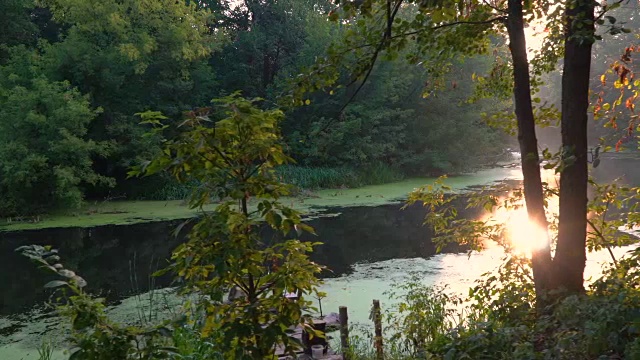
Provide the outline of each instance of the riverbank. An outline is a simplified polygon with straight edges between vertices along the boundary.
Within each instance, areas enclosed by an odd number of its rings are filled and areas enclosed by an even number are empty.
[[[431,244],[428,233],[420,224],[424,215],[418,211],[421,207],[399,211],[400,201],[410,191],[436,179],[410,179],[390,184],[352,189],[322,190],[304,197],[284,199],[299,208],[318,213],[323,209],[340,212],[338,217],[315,217],[313,224],[325,244],[315,251],[317,256],[339,260],[350,267],[351,271],[340,271],[337,277],[326,280],[321,290],[328,294],[321,304],[326,312],[336,311],[337,306],[348,305],[351,322],[355,325],[371,326],[368,316],[372,298],[381,300],[385,310],[390,309],[395,301],[385,293],[413,272],[418,272],[426,285],[448,286],[452,293],[464,294],[481,274],[493,270],[500,262],[502,251],[494,247],[470,257],[465,253],[446,253],[435,255],[427,249]],[[175,224],[152,223],[151,215],[189,217],[197,214],[183,205],[158,209],[163,202],[138,202],[141,206],[134,212],[123,213],[125,203],[111,203],[113,207],[103,207],[104,214],[92,213],[87,215],[88,220],[97,220],[89,215],[122,216],[119,221],[135,215],[149,218],[148,223],[131,226],[114,226],[110,229],[94,229],[89,225],[84,229],[57,229],[52,232],[65,234],[45,234],[50,231],[6,233],[11,237],[24,237],[37,232],[37,238],[47,241],[57,238],[66,240],[62,253],[76,269],[103,293],[114,290],[111,284],[126,283],[138,269],[135,264],[146,268],[163,257],[152,252],[164,247],[167,254],[174,246],[168,239],[179,241],[168,235]],[[57,319],[37,312],[0,317],[0,340],[0,359],[38,359],[38,349],[43,342],[51,342],[55,347],[54,359],[65,359],[67,327]],[[110,315],[125,322],[137,322],[142,314],[158,311],[167,312],[160,319],[175,311],[180,301],[167,290],[156,290],[154,298],[160,302],[149,308],[149,293],[127,298],[121,303],[109,308]],[[493,169],[491,173],[480,172],[473,175],[450,178],[447,183],[458,191],[504,179],[519,180],[519,169]],[[5,284],[18,284],[32,292],[43,283],[39,274],[23,270],[5,258],[6,273],[11,279],[5,280]],[[598,276],[601,262],[609,262],[608,252],[589,253],[587,278]],[[632,247],[614,249],[617,258]],[[11,241],[5,241],[7,248],[13,249]],[[329,268],[336,269],[342,268],[333,263]],[[151,242],[139,242],[146,236]],[[148,279],[143,275],[137,275],[139,279]],[[5,253],[15,256],[12,250]],[[8,296],[15,300],[19,296]]]
[[[110,201],[89,203],[76,212],[48,215],[35,219],[4,219],[0,221],[0,231],[11,231],[74,227],[84,228],[105,225],[127,225],[140,223],[187,219],[195,216],[202,210],[189,208],[184,200],[173,200],[169,201]],[[412,178],[382,185],[375,185],[353,188],[327,189],[304,193],[299,196],[283,198],[283,203],[311,216],[318,210],[333,207],[360,206],[374,206],[401,201],[408,193],[417,188],[434,182],[437,178]],[[448,178],[445,182],[455,190],[461,191],[468,187],[486,185],[503,180],[518,180],[522,178],[519,169],[503,168],[480,170],[476,173]],[[215,203],[203,208],[203,210],[213,210]]]

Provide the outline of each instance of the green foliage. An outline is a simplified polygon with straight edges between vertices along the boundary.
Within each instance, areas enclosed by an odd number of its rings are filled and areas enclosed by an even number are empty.
[[[346,167],[340,168],[322,168],[316,167],[314,168],[291,165],[286,165],[278,168],[276,172],[277,176],[284,182],[293,185],[300,189],[338,188],[342,186],[351,187],[359,183],[359,178],[355,171]]]
[[[51,360],[53,357],[53,348],[50,342],[45,341],[44,339],[41,345],[41,346],[38,350],[38,360]]]
[[[217,344],[202,339],[198,330],[186,326],[182,326],[175,329],[172,337],[176,350],[176,354],[174,354],[174,359],[179,360],[222,360],[224,359],[223,355],[218,350]]]
[[[483,276],[465,299],[460,299],[447,294],[445,289],[433,288],[420,284],[418,279],[409,279],[394,298],[400,302],[390,310],[387,320],[385,347],[385,359],[517,359],[608,359],[615,358],[634,359],[639,356],[640,294],[638,289],[640,269],[640,251],[634,249],[616,264],[612,264],[589,288],[586,294],[564,297],[541,314],[536,314],[533,284],[525,259],[508,256],[496,271]],[[352,343],[353,359],[376,359],[374,350],[367,338],[356,338]]]
[[[288,96],[292,85],[303,86],[307,75],[299,75],[325,55],[330,45],[344,37],[347,46],[360,38],[360,22],[339,24],[328,21],[326,14],[334,5],[325,1],[288,1],[244,2],[236,8],[226,1],[99,1],[49,0],[37,2],[11,0],[2,3],[0,26],[11,27],[0,33],[0,64],[10,64],[12,71],[25,79],[42,78],[52,83],[67,82],[89,100],[89,107],[98,110],[87,124],[84,139],[101,145],[100,153],[93,156],[92,171],[101,176],[112,178],[114,182],[84,182],[80,188],[81,196],[96,199],[116,196],[131,199],[176,199],[185,197],[188,188],[162,178],[125,179],[127,169],[151,158],[160,148],[160,136],[146,136],[135,115],[152,108],[166,114],[169,125],[181,120],[182,113],[206,103],[210,94],[228,94],[241,89],[245,95],[266,97],[265,103],[278,103],[286,110],[283,131],[289,155],[306,168],[356,168],[357,178],[350,186],[398,179],[388,172],[379,177],[373,169],[379,163],[407,175],[427,175],[472,171],[480,164],[493,163],[502,150],[494,144],[500,139],[477,119],[485,105],[463,104],[461,92],[454,89],[438,98],[423,99],[421,90],[426,81],[442,90],[450,83],[460,91],[467,82],[454,77],[448,78],[440,71],[431,71],[426,75],[421,67],[403,65],[397,56],[389,56],[370,77],[369,83],[351,105],[339,111],[352,95],[350,71],[362,65],[338,45],[333,46],[330,55],[345,55],[344,69],[325,69],[332,81],[340,85],[329,93],[323,91],[306,92],[300,104]],[[444,56],[435,58],[448,60],[443,69],[457,64],[466,76],[477,70],[474,61],[463,65]],[[406,48],[402,56],[425,50]],[[11,49],[23,45],[25,50]],[[451,102],[461,103],[456,109]]]
[[[350,330],[349,349],[347,349],[346,353],[349,359],[358,360],[378,360],[377,350],[373,347],[371,345],[374,335],[367,329],[362,328],[364,327],[351,326]],[[384,353],[384,359],[391,360],[411,360],[416,359],[416,356],[408,353],[393,349],[386,347]]]
[[[436,245],[438,251],[442,250],[445,246],[451,243],[457,243],[468,246],[472,251],[479,251],[484,249],[484,241],[489,240],[494,241],[509,249],[509,241],[504,241],[505,225],[498,219],[489,218],[485,219],[468,219],[459,217],[456,201],[462,198],[460,194],[450,195],[451,189],[443,181],[445,177],[441,177],[433,184],[419,188],[410,193],[407,202],[407,206],[417,203],[421,203],[430,210],[425,217],[424,224],[432,228],[435,234],[432,240]],[[517,198],[521,198],[521,193],[516,192],[512,194],[515,198],[508,198],[501,204],[497,195],[505,189],[504,185],[488,186],[481,191],[472,194],[466,200],[466,207],[483,209],[489,212],[502,208],[507,209],[514,209],[518,207]]]
[[[38,214],[60,208],[79,208],[84,197],[83,188],[88,185],[111,184],[110,180],[95,173],[92,167],[92,158],[105,154],[104,145],[88,139],[87,128],[98,112],[90,107],[88,98],[82,95],[67,82],[52,82],[36,74],[24,73],[31,55],[23,48],[13,52],[13,57],[24,56],[18,64],[17,59],[0,69],[0,191],[3,195],[3,200],[0,204],[0,216],[21,216]]]
[[[170,344],[166,335],[169,331],[163,324],[146,328],[138,327],[124,327],[112,321],[107,317],[103,300],[94,298],[82,290],[87,284],[85,280],[61,264],[57,249],[37,245],[21,246],[16,250],[47,271],[56,275],[60,280],[53,280],[46,284],[44,288],[54,288],[62,294],[58,299],[62,305],[57,306],[58,313],[69,320],[71,324],[71,333],[69,340],[73,346],[69,360],[148,359],[169,359],[174,349],[166,346]]]
[[[530,259],[521,256],[507,255],[497,270],[491,273],[484,274],[481,280],[477,281],[477,285],[469,290],[469,298],[472,302],[471,308],[477,321],[489,320],[508,325],[527,323],[535,319],[535,303],[536,297],[531,268]]]
[[[278,1],[269,0],[260,2],[242,1],[243,11],[228,12],[229,21],[235,25],[229,29],[233,34],[235,40],[227,45],[217,54],[212,57],[213,66],[219,71],[221,88],[227,92],[239,90],[247,96],[260,96],[276,101],[286,78],[298,73],[302,64],[310,62],[316,56],[321,56],[331,40],[331,35],[336,33],[338,28],[328,23],[321,9],[329,4],[323,0],[284,0]]]
[[[12,122],[27,123],[28,107],[33,107],[32,116],[41,115],[39,129],[2,129],[3,135],[12,139],[14,149],[3,149],[3,193],[11,193],[0,205],[2,215],[24,215],[49,211],[59,208],[75,208],[87,194],[92,196],[110,194],[114,181],[104,181],[109,177],[122,184],[129,166],[151,156],[159,147],[159,138],[142,136],[144,131],[133,114],[154,107],[179,120],[182,112],[206,101],[214,83],[213,74],[206,60],[219,40],[221,33],[211,33],[209,25],[212,15],[208,10],[197,9],[194,3],[176,1],[93,1],[57,0],[34,2],[13,0],[1,4],[2,27],[11,26],[0,37],[0,65],[6,65],[0,72],[0,101],[4,110],[0,118],[3,127]],[[20,152],[24,145],[41,140],[28,160],[17,166],[15,159],[28,156]],[[25,182],[26,188],[20,192],[5,187]],[[41,148],[48,143],[58,143],[45,153]],[[16,107],[6,101],[21,101],[24,105]],[[62,151],[56,147],[67,147],[65,154],[52,154]],[[5,164],[6,152],[15,152]],[[152,184],[140,182],[140,189]],[[120,196],[124,188],[113,191]]]
[[[8,47],[24,44],[31,44],[36,38],[35,34],[37,30],[36,26],[29,20],[30,11],[34,6],[34,2],[29,0],[8,0],[0,3],[0,65],[2,65],[7,55]]]
[[[277,345],[290,353],[302,346],[291,336],[291,329],[300,325],[315,336],[324,336],[309,326],[310,316],[304,312],[313,309],[307,297],[316,293],[319,282],[315,276],[323,268],[310,261],[308,255],[317,243],[304,243],[291,237],[304,231],[314,232],[312,228],[302,223],[300,214],[278,202],[278,197],[287,193],[288,187],[275,180],[274,167],[282,164],[289,159],[283,154],[278,129],[282,114],[279,110],[264,111],[255,107],[256,100],[246,100],[236,94],[215,101],[218,121],[212,122],[206,113],[186,119],[185,128],[176,139],[165,141],[164,151],[157,158],[132,172],[136,174],[150,174],[165,170],[182,182],[195,181],[199,184],[191,195],[189,205],[195,209],[218,197],[222,200],[212,213],[205,212],[189,234],[189,240],[173,251],[173,265],[161,272],[172,271],[183,281],[182,294],[196,294],[196,302],[186,301],[189,327],[179,326],[169,338],[170,330],[165,325],[123,327],[109,320],[103,303],[82,291],[86,281],[59,263],[60,259],[55,250],[35,245],[22,247],[16,250],[63,279],[50,281],[44,287],[62,289],[66,303],[59,311],[71,320],[72,330],[71,342],[76,347],[70,359],[152,359],[271,358]],[[145,123],[155,126],[154,132],[160,132],[167,127],[160,123],[166,118],[156,111],[140,114]],[[282,239],[265,244],[260,241],[259,228],[264,223],[281,234]],[[240,296],[224,296],[229,289],[238,289]],[[298,294],[296,299],[285,298],[286,292]],[[255,203],[249,208],[249,198]]]
[[[183,200],[188,198],[193,187],[197,187],[197,184],[184,184],[174,181],[167,181],[161,186],[151,188],[151,192],[145,192],[140,195],[140,191],[132,193],[133,197],[137,199],[152,200]]]
[[[619,246],[629,245],[637,242],[636,238],[627,233],[620,233],[619,229],[631,229],[638,224],[640,224],[640,212],[638,212],[638,207],[640,196],[640,188],[636,187],[634,188],[621,186],[616,183],[606,184],[598,184],[592,180],[593,196],[588,205],[590,210],[591,215],[588,221],[590,228],[587,238],[587,250],[592,251]]]
[[[102,112],[91,122],[89,136],[96,141],[109,141],[113,150],[105,162],[100,162],[96,167],[101,174],[115,177],[119,182],[124,179],[128,167],[152,156],[159,148],[158,138],[143,136],[144,128],[140,127],[134,114],[152,108],[159,110],[176,120],[180,118],[182,112],[205,102],[213,84],[213,73],[205,62],[218,40],[210,33],[208,25],[212,15],[207,11],[196,9],[195,4],[181,1],[94,1],[52,0],[41,2],[52,12],[54,21],[64,26],[62,41],[51,44],[42,44],[39,50],[43,53],[43,71],[49,79],[68,81],[83,93],[90,94],[91,106],[102,108]]]
[[[277,181],[273,168],[289,160],[282,150],[278,128],[283,114],[277,110],[260,110],[255,105],[256,100],[246,100],[235,94],[215,101],[216,107],[211,114],[200,114],[187,119],[184,124],[186,130],[175,140],[166,141],[162,155],[132,173],[137,174],[152,174],[165,169],[180,182],[194,181],[199,184],[190,197],[189,204],[192,208],[198,208],[216,199],[221,199],[213,212],[204,214],[189,234],[189,240],[174,251],[172,269],[185,284],[183,293],[197,293],[203,297],[194,305],[191,321],[200,326],[201,336],[219,345],[218,349],[226,359],[245,358],[265,358],[273,355],[276,345],[281,345],[289,353],[300,346],[290,336],[290,327],[301,326],[308,328],[309,317],[302,312],[312,304],[305,297],[315,292],[318,281],[315,276],[322,268],[309,260],[308,255],[316,244],[301,242],[290,237],[302,231],[313,231],[309,226],[301,223],[300,214],[276,201],[280,196],[288,193],[288,188]],[[263,221],[280,234],[284,239],[268,243],[261,243],[258,230]],[[160,121],[165,118],[155,111],[140,114],[145,123],[154,125],[157,133],[165,128]],[[238,289],[242,296],[225,298],[225,292],[231,289]],[[295,300],[285,298],[283,294],[293,292],[299,295]],[[221,119],[213,122],[209,116]]]
[[[387,331],[392,333],[389,339],[395,350],[411,354],[419,354],[425,351],[427,345],[436,341],[448,330],[457,326],[461,320],[457,313],[462,302],[460,298],[446,294],[444,289],[427,287],[421,284],[418,276],[414,275],[390,293],[390,297],[401,299],[400,303],[390,312],[386,320],[388,324]]]
[[[391,322],[391,327],[399,330],[389,338],[391,349],[403,348],[407,355],[421,354],[422,358],[435,359],[592,359],[618,356],[632,358],[637,355],[638,332],[635,327],[640,316],[637,311],[639,298],[637,287],[640,252],[634,251],[622,260],[612,258],[613,264],[603,277],[595,282],[586,294],[555,298],[555,294],[548,294],[556,300],[543,309],[537,308],[537,296],[534,285],[530,259],[517,255],[499,217],[490,217],[486,220],[467,220],[458,218],[456,207],[459,196],[447,196],[448,188],[439,181],[433,185],[419,189],[410,195],[409,203],[421,202],[430,210],[424,221],[436,231],[434,241],[440,247],[453,241],[468,245],[474,250],[481,250],[486,241],[494,241],[505,248],[507,255],[502,265],[495,271],[487,274],[469,291],[469,296],[455,313],[463,315],[457,322],[447,320],[446,295],[431,289],[409,286]],[[592,181],[593,195],[589,203],[590,216],[589,249],[595,250],[633,243],[638,240],[618,232],[621,226],[632,227],[638,225],[637,206],[640,193],[638,189],[615,185],[599,185]],[[522,190],[490,187],[479,193],[468,195],[467,207],[479,207],[491,211],[514,211],[522,206]],[[544,191],[550,219],[550,231],[555,231],[556,218],[549,206],[558,194],[556,189],[545,183]],[[509,190],[509,196],[499,197],[505,190]],[[412,338],[418,333],[422,334],[417,341]],[[548,154],[550,160],[558,157]],[[422,329],[438,329],[429,332]],[[406,346],[407,342],[418,346]],[[460,304],[454,301],[449,306]]]
[[[422,176],[458,173],[472,171],[485,164],[491,164],[501,159],[503,148],[495,144],[501,140],[499,133],[482,122],[479,113],[494,106],[484,100],[471,105],[465,101],[471,94],[471,84],[464,79],[474,71],[486,66],[486,59],[475,59],[466,63],[455,62],[456,74],[444,76],[443,80],[451,86],[427,97],[423,90],[425,82],[431,82],[431,75],[424,72],[419,66],[405,64],[400,60],[382,61],[376,66],[368,80],[355,99],[340,112],[342,105],[349,101],[349,91],[333,90],[334,94],[328,96],[315,93],[310,98],[312,103],[292,112],[284,125],[287,141],[292,155],[299,163],[313,167],[356,166],[360,167],[373,162],[379,162],[398,168],[405,174]]]

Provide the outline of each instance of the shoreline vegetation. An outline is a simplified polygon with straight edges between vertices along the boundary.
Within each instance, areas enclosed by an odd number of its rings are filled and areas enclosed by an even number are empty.
[[[0,220],[0,232],[54,228],[78,227],[82,228],[107,225],[127,225],[140,223],[186,219],[196,216],[200,210],[189,208],[185,200],[115,200],[87,202],[81,209],[34,217],[16,218],[5,218]],[[304,187],[294,195],[283,199],[284,203],[311,216],[319,209],[325,209],[333,207],[362,206],[377,206],[402,200],[414,189],[434,182],[438,177],[412,177],[381,184],[352,187],[346,186],[316,190],[308,190]],[[510,167],[479,170],[474,173],[449,177],[446,181],[454,190],[461,190],[473,186],[486,185],[496,181],[521,178],[519,172]],[[204,207],[204,210],[211,210],[217,205],[212,203]]]

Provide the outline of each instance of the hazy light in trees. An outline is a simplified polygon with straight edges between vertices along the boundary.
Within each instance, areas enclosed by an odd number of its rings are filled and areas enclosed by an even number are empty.
[[[550,231],[530,222],[524,200],[521,200],[516,208],[509,209],[503,208],[498,209],[484,219],[485,220],[491,219],[497,223],[504,225],[504,239],[516,252],[530,257],[533,250],[541,249],[546,246],[548,237],[552,235]],[[547,213],[547,217],[550,221],[553,216],[558,214],[559,210],[558,197],[548,198]],[[543,170],[542,174],[543,182],[548,183],[551,188],[557,188],[557,184],[558,179],[553,170]]]

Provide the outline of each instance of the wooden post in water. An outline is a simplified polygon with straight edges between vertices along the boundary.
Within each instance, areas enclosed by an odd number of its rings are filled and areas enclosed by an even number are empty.
[[[373,316],[375,336],[376,360],[383,360],[384,356],[383,351],[382,324],[382,318],[380,304],[380,300],[373,300]]]
[[[343,360],[348,360],[349,352],[349,329],[347,307],[341,305],[339,308],[340,333],[341,345],[341,351],[343,355]]]

